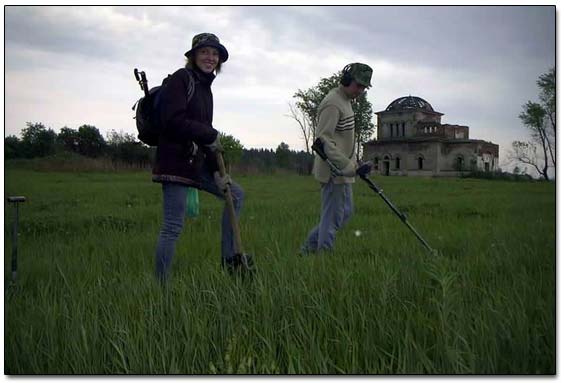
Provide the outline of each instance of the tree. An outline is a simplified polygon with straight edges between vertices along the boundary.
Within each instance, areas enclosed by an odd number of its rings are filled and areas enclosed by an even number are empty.
[[[549,157],[553,167],[556,168],[555,148],[556,150],[556,127],[555,123],[556,117],[555,96],[556,98],[555,76],[556,78],[555,68],[551,68],[548,73],[541,75],[537,83],[540,89],[539,97],[542,103],[537,103],[529,101],[523,105],[523,110],[518,116],[530,133],[532,139],[527,142],[519,141],[514,141],[509,156],[510,160],[516,161],[520,163],[532,166],[544,179],[549,180]]]
[[[64,149],[74,152],[78,152],[79,136],[77,130],[69,128],[65,126],[65,127],[61,128],[56,140]]]
[[[252,171],[265,172],[272,173],[276,163],[275,156],[275,152],[271,149],[244,149],[241,160],[240,167],[248,171]]]
[[[307,118],[307,114],[301,109],[296,105],[289,103],[290,114],[286,115],[296,121],[300,127],[305,144],[307,153],[310,154],[312,150],[310,145],[313,143],[314,131],[314,127],[311,120]]]
[[[118,132],[112,129],[111,131],[106,134],[106,144],[109,145],[113,145],[115,146],[124,143],[132,143],[139,142],[136,138],[134,134],[124,133],[122,131]]]
[[[83,125],[78,128],[78,152],[83,155],[90,157],[97,157],[101,155],[103,151],[106,144],[105,140],[96,127],[89,125]]]
[[[542,146],[542,152],[541,154],[544,158],[543,165],[541,165],[542,169],[537,168],[542,176],[548,181],[548,152],[550,148],[547,135],[545,122],[546,112],[540,104],[528,101],[523,107],[524,111],[519,116],[525,126],[530,129],[531,136],[533,141],[534,142]],[[536,153],[536,149],[532,152]]]
[[[154,148],[151,148],[138,141],[133,134],[118,132],[112,129],[107,135],[107,141],[105,150],[109,155],[114,163],[121,162],[133,166],[144,168],[150,165],[152,161]]]
[[[277,148],[275,152],[275,155],[277,166],[281,168],[289,168],[290,166],[290,162],[291,152],[289,148],[289,145],[283,142],[281,142]]]
[[[284,169],[294,171],[298,174],[303,175],[310,175],[313,162],[313,156],[305,151],[301,151],[297,152],[290,150],[287,144],[281,143],[278,147],[276,152],[270,149],[243,149],[241,160],[237,167],[239,171],[248,173],[253,171],[253,173],[262,172],[270,174],[277,168],[282,168],[279,164],[284,165]]]
[[[538,163],[537,143],[532,142],[514,141],[512,144],[512,150],[511,154],[512,158],[520,163],[531,166],[541,175],[547,180],[548,180],[547,168],[542,169]]]
[[[362,155],[361,151],[364,143],[366,143],[370,139],[374,132],[375,126],[372,122],[373,111],[371,103],[367,100],[366,92],[353,101],[353,110],[355,114],[355,133],[357,145],[356,147],[357,153],[357,160],[360,160]]]
[[[299,123],[303,134],[303,125],[305,125],[310,135],[304,134],[304,140],[308,148],[309,154],[309,143],[317,127],[317,118],[318,106],[331,89],[339,86],[341,77],[341,73],[336,73],[327,78],[322,78],[319,83],[315,86],[306,90],[298,90],[293,97],[297,100],[295,106],[301,112],[301,116],[293,112],[291,107],[291,116]],[[375,127],[372,121],[373,114],[371,103],[367,100],[366,92],[352,101],[352,106],[355,117],[355,140],[357,147],[357,159],[360,159],[362,144],[367,142],[374,132]],[[299,119],[305,118],[306,123],[301,125]]]
[[[23,156],[22,145],[22,141],[15,136],[11,135],[7,137],[6,136],[4,145],[5,149],[5,158],[8,159],[19,158]]]
[[[546,123],[550,124],[546,131],[546,135],[548,143],[548,146],[553,166],[556,167],[556,161],[555,157],[556,149],[556,72],[554,67],[547,73],[540,76],[537,83],[540,89],[539,97],[543,108],[546,114]]]
[[[244,148],[240,141],[230,135],[225,134],[220,132],[220,141],[223,148],[227,171],[230,172],[231,170],[231,165],[238,163],[242,157]]]
[[[39,157],[43,157],[55,153],[55,144],[56,134],[52,129],[48,129],[41,123],[34,123],[26,122],[26,128],[22,129],[22,142],[23,156],[28,158]]]

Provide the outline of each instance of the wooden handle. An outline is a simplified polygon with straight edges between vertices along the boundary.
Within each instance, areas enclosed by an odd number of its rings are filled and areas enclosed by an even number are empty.
[[[235,245],[235,254],[243,255],[243,250],[240,231],[238,220],[236,215],[232,197],[231,189],[229,184],[227,184],[224,193],[229,216],[233,233]],[[226,173],[225,165],[222,154],[221,152],[216,152],[217,161],[219,166],[219,172],[221,177],[225,177]]]
[[[20,202],[24,202],[26,201],[26,197],[22,196],[10,196],[7,198],[8,202],[16,203]]]

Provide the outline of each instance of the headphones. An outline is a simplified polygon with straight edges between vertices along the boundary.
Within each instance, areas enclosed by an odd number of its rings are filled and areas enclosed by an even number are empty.
[[[353,79],[352,74],[352,65],[354,64],[348,64],[343,68],[342,73],[341,81],[340,81],[343,86],[349,86],[351,83]]]

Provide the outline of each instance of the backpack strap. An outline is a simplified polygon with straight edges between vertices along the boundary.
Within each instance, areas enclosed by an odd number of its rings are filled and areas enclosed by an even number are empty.
[[[187,74],[189,81],[187,93],[187,104],[189,104],[194,94],[195,90],[196,79],[194,77],[193,73],[185,67],[186,68],[184,68]],[[191,144],[191,148],[189,152],[190,157],[195,157],[198,151],[198,145],[194,142],[192,140]]]
[[[188,76],[189,81],[187,93],[187,102],[188,104],[191,100],[193,96],[195,89],[195,80],[193,75],[191,71],[186,68],[184,68]]]

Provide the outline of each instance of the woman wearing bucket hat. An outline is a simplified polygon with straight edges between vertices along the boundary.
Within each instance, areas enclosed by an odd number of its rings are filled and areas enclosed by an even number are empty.
[[[161,281],[166,281],[169,275],[176,243],[184,225],[187,191],[190,186],[210,193],[222,199],[226,198],[223,192],[226,183],[230,184],[235,209],[237,216],[241,208],[244,196],[242,188],[227,176],[223,177],[219,176],[216,152],[222,152],[219,132],[213,128],[213,98],[211,86],[222,65],[228,58],[228,51],[213,33],[201,33],[193,37],[191,49],[185,53],[187,60],[185,67],[178,70],[163,83],[158,103],[158,107],[163,128],[157,147],[152,180],[162,184],[164,218],[156,249],[156,276]],[[230,269],[237,266],[234,262],[233,234],[230,226],[228,213],[224,210],[222,219],[221,254],[221,265]]]

